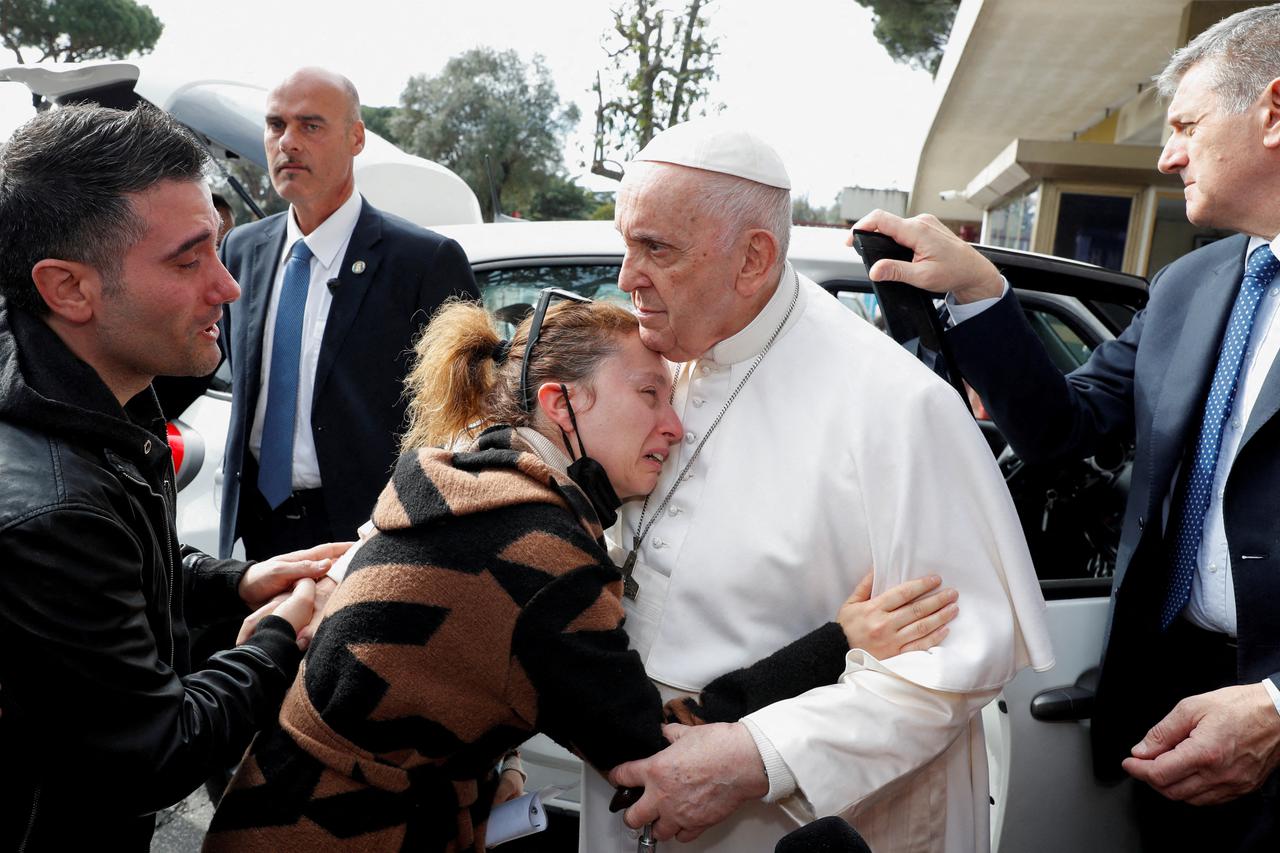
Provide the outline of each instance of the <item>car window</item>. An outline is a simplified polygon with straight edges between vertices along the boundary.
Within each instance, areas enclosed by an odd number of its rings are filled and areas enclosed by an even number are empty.
[[[1057,368],[1065,374],[1085,364],[1092,352],[1092,347],[1060,316],[1043,309],[1029,308],[1025,311],[1029,323]]]
[[[1122,331],[1130,325],[1136,313],[1135,306],[1093,299],[1087,302],[1092,307],[1094,311],[1113,333],[1118,336]]]
[[[876,308],[876,303],[874,295],[869,293],[859,293],[851,291],[839,291],[836,295],[840,303],[864,319],[870,321]]]
[[[507,266],[476,270],[475,277],[481,291],[484,306],[499,322],[499,332],[505,336],[510,336],[519,322],[531,311],[541,289],[547,287],[558,287],[598,300],[610,301],[630,307],[630,298],[617,287],[619,265],[606,263],[523,266]]]
[[[1058,312],[1045,308],[1024,306],[1028,321],[1058,369],[1066,374],[1084,364],[1092,354],[1093,346],[1087,341],[1074,322]],[[840,303],[884,331],[882,314],[875,293],[850,289],[837,290],[835,294]],[[935,300],[935,305],[941,309],[941,300]],[[1112,308],[1121,309],[1113,304]]]

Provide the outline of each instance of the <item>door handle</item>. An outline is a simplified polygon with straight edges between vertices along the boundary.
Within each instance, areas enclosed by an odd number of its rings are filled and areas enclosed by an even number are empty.
[[[1096,687],[1098,678],[1098,667],[1093,667],[1081,674],[1075,684],[1046,689],[1036,694],[1030,702],[1030,715],[1038,721],[1049,722],[1078,721],[1091,718],[1094,705]]]

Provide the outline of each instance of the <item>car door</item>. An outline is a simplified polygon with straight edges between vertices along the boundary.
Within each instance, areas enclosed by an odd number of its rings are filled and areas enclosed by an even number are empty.
[[[1092,678],[1099,660],[1108,612],[1110,590],[1133,448],[1115,445],[1089,459],[1035,466],[1024,464],[1008,449],[995,424],[986,418],[982,403],[941,355],[929,352],[920,356],[965,394],[983,432],[998,459],[1018,511],[1047,604],[1046,616],[1057,664],[1045,673],[1024,669],[984,711],[991,779],[992,849],[1000,853],[1020,851],[1129,851],[1138,846],[1127,786],[1101,786],[1093,776],[1088,726]],[[1146,282],[1139,278],[1055,258],[984,248],[1018,293],[1026,317],[1052,359],[1064,373],[1084,363],[1099,344],[1116,336],[1146,301]],[[874,293],[868,281],[842,280],[823,284],[846,304],[855,302],[876,323],[911,314],[937,316],[938,301],[919,292]],[[894,338],[920,349],[919,341],[931,339],[927,330],[893,329]],[[918,301],[914,313],[895,301]]]

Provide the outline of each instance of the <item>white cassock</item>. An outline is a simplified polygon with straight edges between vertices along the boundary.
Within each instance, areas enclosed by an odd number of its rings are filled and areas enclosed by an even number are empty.
[[[737,398],[643,544],[635,570],[639,599],[626,602],[628,633],[664,697],[697,692],[717,675],[748,665],[830,620],[865,572],[874,568],[874,592],[934,572],[959,591],[960,612],[942,646],[881,661],[852,650],[840,680],[747,716],[793,776],[798,790],[778,803],[751,802],[692,844],[664,843],[673,852],[770,853],[781,836],[814,817],[839,814],[852,822],[875,851],[983,851],[989,847],[988,782],[980,710],[1020,668],[1052,666],[1043,600],[1014,508],[989,448],[959,395],[886,336],[787,265],[775,294],[754,322],[681,371],[674,401],[687,435],[668,461],[648,507],[650,515],[780,321],[799,281],[799,299],[779,338]],[[594,771],[586,771],[581,839],[583,853],[633,853],[635,838],[606,807],[611,789]],[[614,531],[615,544],[630,549],[641,507],[628,502]],[[771,796],[777,791],[777,772],[771,772]]]

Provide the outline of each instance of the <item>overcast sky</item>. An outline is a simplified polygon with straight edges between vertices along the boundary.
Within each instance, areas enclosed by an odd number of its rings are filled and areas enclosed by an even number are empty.
[[[584,120],[565,150],[569,173],[580,175],[589,156],[595,102],[589,86],[606,60],[600,38],[611,22],[608,0],[467,0],[408,3],[398,0],[279,2],[275,0],[148,0],[166,27],[148,62],[176,75],[237,80],[268,86],[298,66],[317,63],[345,73],[357,84],[366,105],[395,105],[409,75],[438,73],[448,58],[477,45],[516,50],[526,61],[535,53],[544,55],[562,99],[579,105]],[[752,128],[774,144],[788,166],[796,194],[808,194],[815,205],[829,205],[842,185],[910,189],[918,153],[936,101],[930,76],[891,62],[871,34],[870,13],[851,0],[715,0],[709,7],[710,33],[719,38],[718,79],[711,87],[712,98],[734,120]],[[32,114],[26,87],[0,82],[0,139]],[[12,63],[11,53],[0,54],[0,66]]]

